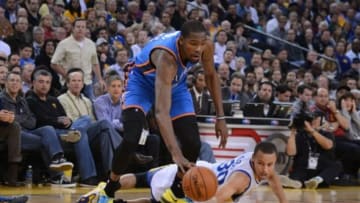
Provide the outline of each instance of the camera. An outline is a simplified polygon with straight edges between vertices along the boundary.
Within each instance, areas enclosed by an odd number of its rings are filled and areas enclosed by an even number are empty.
[[[295,114],[289,125],[289,128],[294,128],[298,130],[302,130],[306,127],[305,126],[304,122],[306,121],[310,122],[312,121],[314,117],[313,117],[312,113],[304,111],[302,111],[297,114]]]

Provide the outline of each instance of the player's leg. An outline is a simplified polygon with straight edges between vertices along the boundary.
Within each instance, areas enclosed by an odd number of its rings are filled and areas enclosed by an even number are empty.
[[[180,147],[185,158],[187,158],[191,162],[195,163],[198,158],[200,151],[201,145],[199,132],[197,122],[196,116],[195,116],[193,104],[191,96],[189,92],[186,88],[180,90],[173,93],[172,97],[172,101],[171,112],[170,112],[173,122],[174,131],[180,145]]]
[[[172,95],[172,103],[171,116],[173,120],[173,125],[175,134],[179,143],[181,150],[185,158],[186,158],[191,162],[195,163],[198,158],[200,150],[201,145],[199,132],[196,118],[190,93],[186,89]],[[171,187],[171,191],[176,198],[184,198],[184,195],[181,184],[181,174],[177,174]],[[168,195],[169,197],[172,195]]]
[[[122,115],[123,117],[123,125],[124,127],[123,140],[119,146],[115,149],[112,165],[112,170],[107,184],[105,188],[105,192],[108,197],[113,198],[116,190],[118,190],[121,186],[119,182],[119,178],[121,174],[124,174],[128,167],[132,157],[136,150],[143,128],[145,120],[145,115],[143,111],[138,108],[130,108],[124,110]]]

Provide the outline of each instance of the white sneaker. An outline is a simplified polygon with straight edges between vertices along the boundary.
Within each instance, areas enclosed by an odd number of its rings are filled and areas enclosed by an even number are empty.
[[[321,182],[323,182],[322,178],[321,178],[317,176],[313,178],[312,178],[307,181],[305,181],[305,187],[308,189],[316,189]]]
[[[296,180],[294,180],[290,178],[287,176],[283,175],[279,175],[280,181],[283,187],[292,188],[298,189],[302,188],[302,183],[300,181]]]

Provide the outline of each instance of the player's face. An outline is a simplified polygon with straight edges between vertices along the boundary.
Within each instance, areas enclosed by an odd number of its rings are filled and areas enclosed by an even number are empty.
[[[276,155],[275,153],[269,154],[263,153],[262,151],[258,151],[253,157],[252,159],[255,175],[256,179],[261,180],[267,179],[268,176],[274,172],[274,169],[276,161]]]
[[[184,61],[184,58],[189,61],[193,63],[197,63],[200,59],[203,51],[205,47],[206,41],[206,34],[204,33],[190,33],[190,35],[188,37],[184,38],[182,37],[179,42],[181,47],[180,49],[182,50],[182,58]]]

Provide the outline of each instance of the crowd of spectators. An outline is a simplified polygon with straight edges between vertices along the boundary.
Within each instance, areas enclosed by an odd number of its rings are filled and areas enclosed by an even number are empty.
[[[148,41],[161,34],[175,32],[186,20],[200,20],[208,30],[208,36],[214,43],[215,50],[214,57],[215,67],[221,80],[223,100],[238,103],[238,110],[244,109],[248,103],[262,103],[265,109],[261,116],[270,117],[275,103],[292,103],[292,117],[302,111],[315,112],[316,118],[321,118],[321,123],[307,123],[305,131],[293,131],[288,148],[288,153],[301,161],[293,166],[300,166],[312,171],[304,161],[310,159],[309,152],[296,150],[296,143],[301,142],[299,134],[310,137],[308,141],[322,152],[326,151],[330,160],[339,160],[339,165],[333,169],[331,176],[321,176],[323,169],[313,173],[313,177],[305,177],[294,172],[291,177],[303,182],[305,186],[316,187],[323,182],[329,184],[337,175],[355,181],[360,163],[360,133],[359,111],[360,107],[360,5],[358,1],[273,0],[196,0],[192,1],[180,0],[128,0],[0,0],[0,116],[1,140],[8,144],[8,174],[5,182],[18,186],[16,173],[21,162],[21,150],[41,150],[50,171],[52,182],[56,184],[72,186],[72,182],[63,178],[62,172],[64,168],[72,168],[73,164],[66,160],[63,148],[71,147],[76,157],[75,167],[78,171],[81,185],[94,185],[106,176],[111,166],[113,151],[121,141],[122,128],[121,117],[121,97],[129,71],[127,65],[141,50]],[[211,105],[205,83],[206,76],[199,63],[188,77],[189,90],[192,96],[196,114],[209,114]],[[151,157],[151,168],[161,163],[159,153],[160,140],[158,136],[147,136],[148,148],[139,146],[139,153],[133,159],[140,163],[148,162],[146,154]],[[211,157],[211,149],[203,142],[202,155]]]

